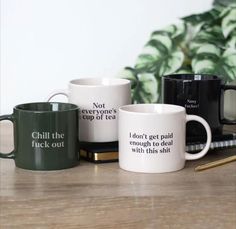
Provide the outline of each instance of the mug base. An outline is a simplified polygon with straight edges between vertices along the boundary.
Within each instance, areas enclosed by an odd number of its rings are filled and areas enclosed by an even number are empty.
[[[185,164],[180,167],[172,169],[158,169],[152,170],[140,169],[130,168],[126,168],[120,165],[119,166],[121,169],[129,172],[140,173],[153,174],[157,173],[155,174],[168,173],[175,172],[181,170],[185,167]]]
[[[52,171],[63,170],[72,168],[78,166],[80,164],[79,160],[78,162],[65,166],[61,166],[48,168],[41,166],[36,166],[38,167],[32,166],[34,167],[30,166],[22,166],[15,163],[15,166],[20,169],[31,171],[40,171],[44,172],[43,171],[47,172],[48,171]]]

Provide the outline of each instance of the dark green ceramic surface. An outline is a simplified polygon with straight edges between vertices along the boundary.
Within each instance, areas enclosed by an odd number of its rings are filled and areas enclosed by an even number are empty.
[[[0,121],[6,119],[11,120],[14,124],[14,144],[15,150],[11,153],[7,155],[5,154],[0,154],[0,157],[7,158],[13,158],[17,167],[33,170],[55,170],[69,168],[75,166],[79,163],[78,152],[78,108],[76,105],[65,103],[33,103],[29,104],[24,104],[16,106],[12,115],[1,116]]]

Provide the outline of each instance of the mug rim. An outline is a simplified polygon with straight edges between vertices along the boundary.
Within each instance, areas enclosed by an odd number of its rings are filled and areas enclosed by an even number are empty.
[[[178,81],[185,81],[183,80],[194,81],[221,81],[221,77],[220,79],[219,76],[212,74],[203,74],[199,73],[201,74],[193,73],[179,73],[177,74],[173,74],[165,75],[161,76],[165,79],[173,80]],[[198,80],[196,80],[191,78],[187,78],[192,76],[200,76],[205,78]],[[185,76],[185,78],[177,78],[181,76]],[[211,78],[206,78],[208,77],[213,77]]]
[[[27,103],[19,104],[14,107],[14,110],[22,112],[33,113],[53,113],[74,111],[79,110],[79,107],[76,105],[71,103],[55,102],[33,102],[31,103]],[[24,109],[23,106],[38,105],[53,105],[53,104],[66,106],[66,109],[60,110],[44,110],[28,109]]]
[[[140,115],[169,115],[178,114],[183,112],[186,113],[186,109],[183,107],[178,105],[168,104],[146,103],[148,104],[133,104],[125,105],[119,108],[119,111],[127,114]],[[143,111],[141,110],[145,108],[148,111]],[[149,108],[150,110],[150,111],[148,110]]]
[[[89,78],[82,78],[74,79],[69,82],[69,84],[78,87],[115,87],[120,86],[127,85],[131,83],[130,80],[121,78],[115,78],[103,77],[101,78],[97,77],[93,77]]]

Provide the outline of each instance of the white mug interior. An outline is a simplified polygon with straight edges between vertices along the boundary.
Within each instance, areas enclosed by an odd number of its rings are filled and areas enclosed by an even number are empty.
[[[74,86],[94,87],[105,87],[118,86],[128,84],[130,84],[130,81],[126,79],[114,78],[81,78],[79,79],[75,79],[70,81],[70,84]]]
[[[138,115],[139,114],[145,115],[152,114],[174,114],[180,112],[185,112],[185,108],[177,105],[165,104],[134,104],[130,105],[127,105],[120,107],[120,111],[124,112],[133,113]]]

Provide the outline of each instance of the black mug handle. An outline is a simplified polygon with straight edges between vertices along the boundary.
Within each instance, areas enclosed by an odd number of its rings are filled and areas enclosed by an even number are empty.
[[[13,152],[7,153],[0,153],[0,158],[13,159],[15,158],[15,150],[11,151]],[[0,121],[7,120],[11,121],[12,123],[14,120],[13,115],[2,115],[4,116],[0,116]]]
[[[231,125],[236,124],[236,120],[231,120],[227,119],[224,117],[223,118],[222,117],[220,121],[222,124]],[[235,90],[236,92],[236,85],[222,85],[223,94],[224,94],[226,90]]]

